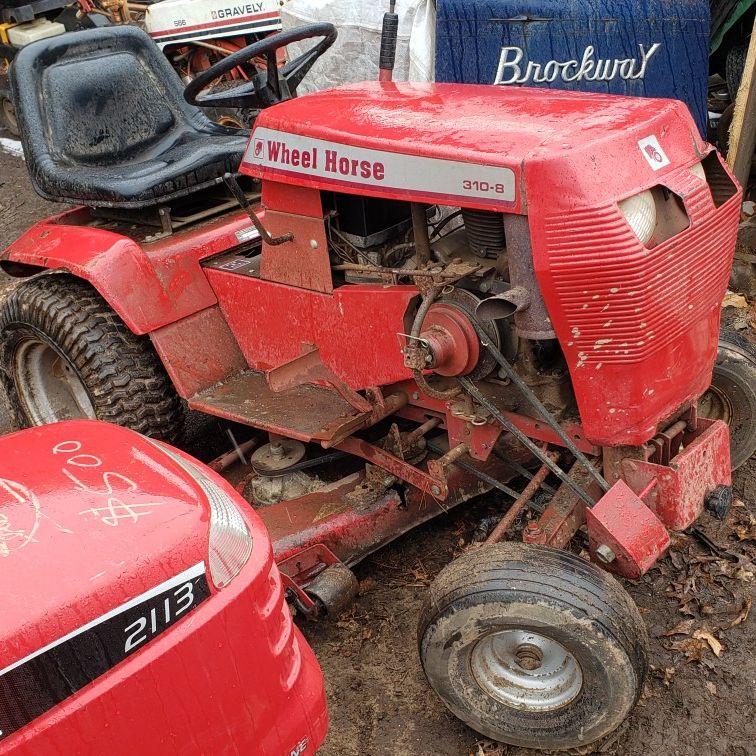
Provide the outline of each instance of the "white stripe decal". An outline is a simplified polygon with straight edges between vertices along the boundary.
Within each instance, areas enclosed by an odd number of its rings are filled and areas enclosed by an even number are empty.
[[[0,671],[0,677],[14,669],[58,646],[121,613],[161,593],[201,575],[205,572],[204,562],[200,562],[173,577],[90,622],[10,665]]]
[[[347,183],[379,188],[485,200],[491,203],[511,205],[515,200],[515,174],[510,168],[492,166],[350,146],[261,127],[254,130],[243,163],[265,169],[281,170],[307,177],[317,177],[339,183]]]

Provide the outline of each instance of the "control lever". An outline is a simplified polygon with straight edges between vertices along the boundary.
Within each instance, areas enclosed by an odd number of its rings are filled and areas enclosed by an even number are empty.
[[[289,232],[277,237],[273,237],[262,224],[257,215],[252,208],[248,199],[233,174],[227,172],[224,174],[223,179],[226,185],[232,193],[239,204],[247,213],[255,228],[264,242],[269,245],[276,246],[294,239],[294,234]]]

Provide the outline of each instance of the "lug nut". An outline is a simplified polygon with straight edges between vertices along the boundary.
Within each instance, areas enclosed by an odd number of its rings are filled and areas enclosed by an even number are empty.
[[[542,664],[543,656],[541,650],[535,645],[525,643],[517,647],[515,654],[518,666],[527,671],[534,671],[540,668]]]
[[[607,544],[600,544],[595,551],[596,557],[602,562],[607,564],[612,562],[617,558],[614,552]]]

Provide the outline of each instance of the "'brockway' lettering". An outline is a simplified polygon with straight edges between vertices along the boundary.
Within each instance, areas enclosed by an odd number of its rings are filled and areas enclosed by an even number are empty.
[[[574,59],[560,62],[553,60],[543,63],[537,63],[530,61],[525,65],[521,65],[524,54],[523,48],[515,46],[502,47],[499,63],[494,84],[499,85],[534,83],[552,83],[558,78],[565,82],[590,81],[610,81],[618,77],[627,80],[636,80],[644,78],[649,61],[661,46],[661,43],[653,43],[647,50],[644,45],[639,43],[640,53],[640,60],[634,58],[616,59],[594,59],[595,49],[591,44],[586,48],[580,61]]]

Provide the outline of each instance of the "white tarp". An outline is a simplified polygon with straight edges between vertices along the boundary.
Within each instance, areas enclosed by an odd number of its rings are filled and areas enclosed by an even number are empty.
[[[282,24],[284,30],[315,22],[331,22],[337,27],[338,37],[335,43],[315,64],[298,89],[299,94],[347,83],[368,80],[377,80],[380,43],[383,15],[388,10],[389,2],[368,2],[364,0],[289,0],[281,10]],[[424,82],[434,80],[436,10],[434,0],[396,0],[396,12],[399,17],[399,25],[394,80]],[[289,58],[294,57],[312,45],[312,41],[288,45]]]

